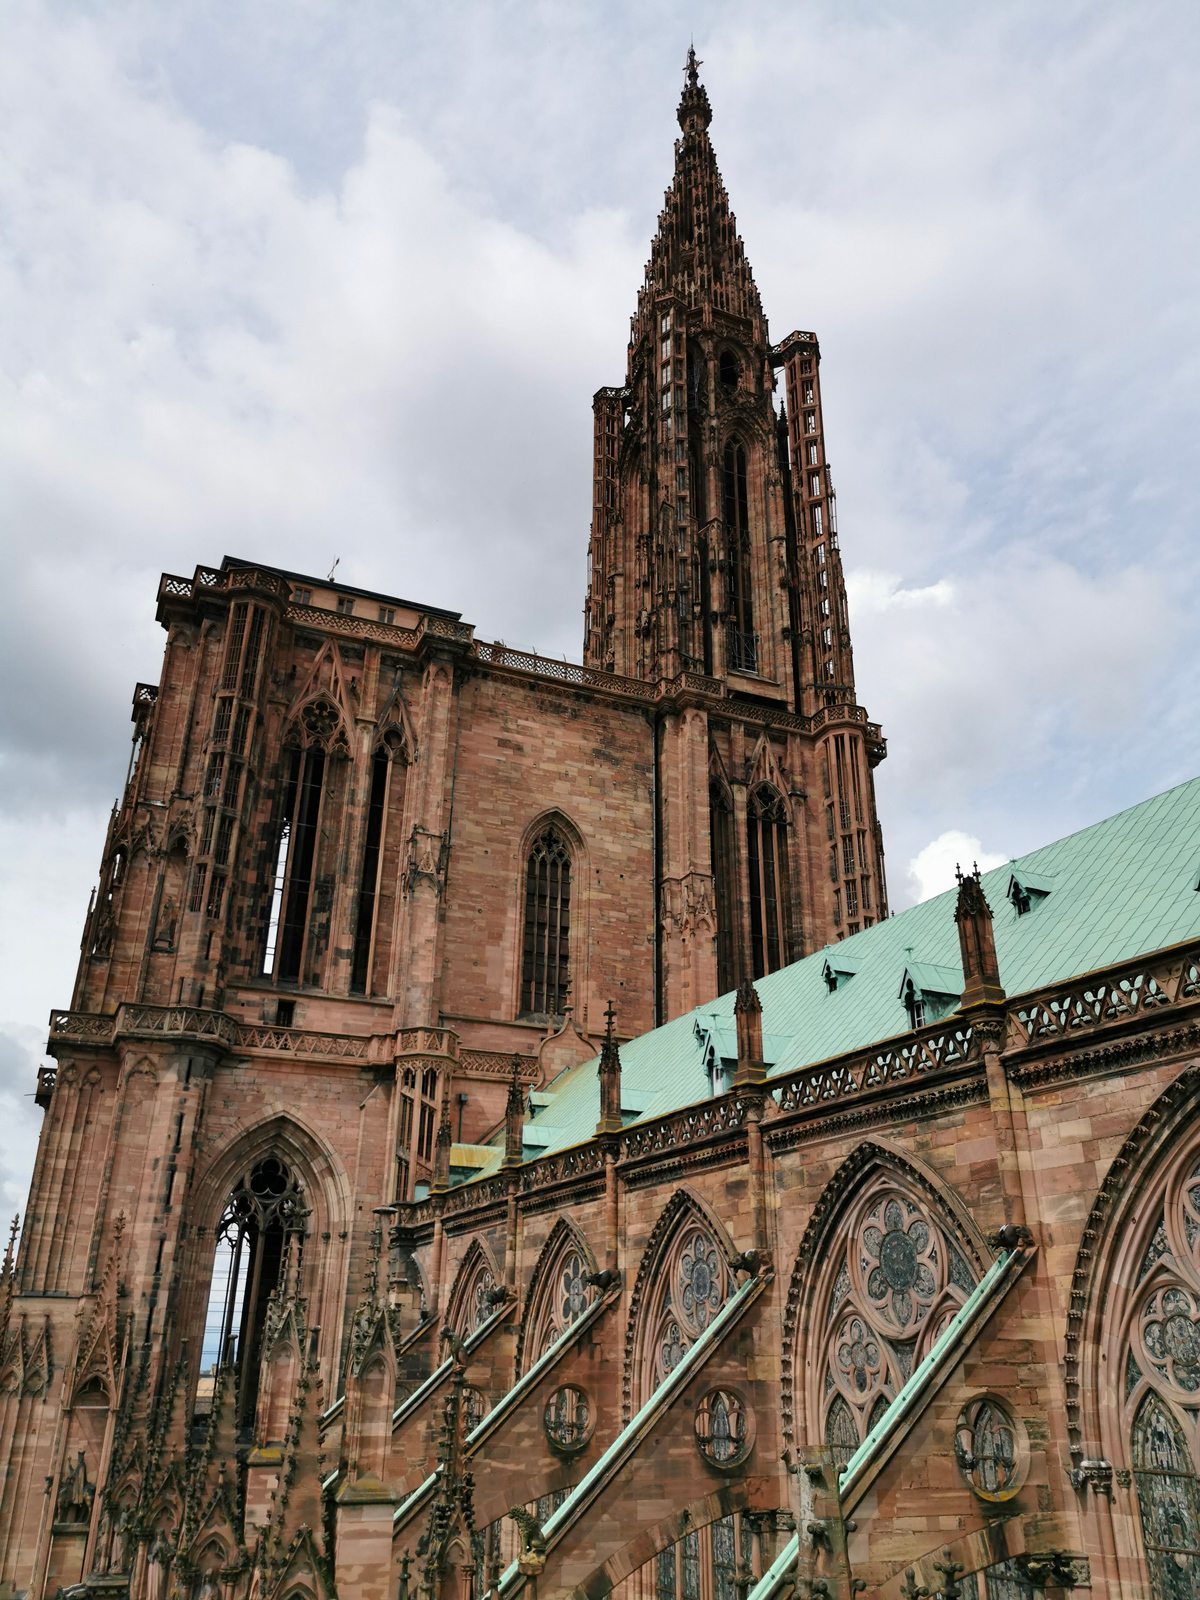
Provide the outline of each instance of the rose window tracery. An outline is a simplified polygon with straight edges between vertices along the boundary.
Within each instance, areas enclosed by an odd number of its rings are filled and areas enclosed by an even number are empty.
[[[934,1231],[913,1203],[894,1195],[882,1200],[871,1213],[861,1235],[860,1270],[865,1277],[867,1293],[875,1309],[893,1326],[904,1331],[925,1317],[938,1290],[941,1264]]]
[[[472,1298],[473,1308],[470,1325],[472,1329],[480,1327],[493,1313],[494,1308],[488,1298],[495,1285],[491,1271],[485,1265],[477,1277]]]
[[[663,1250],[648,1293],[638,1360],[643,1376],[639,1383],[643,1400],[676,1367],[686,1352],[708,1329],[728,1297],[731,1275],[726,1257],[710,1229],[693,1218],[680,1227],[672,1243]]]
[[[715,1244],[704,1233],[696,1232],[690,1238],[680,1258],[678,1274],[678,1300],[685,1316],[698,1331],[703,1331],[723,1301],[723,1274],[720,1260]]]
[[[820,1423],[820,1435],[843,1463],[879,1420],[931,1346],[935,1337],[964,1303],[978,1276],[968,1262],[971,1252],[924,1196],[906,1190],[889,1174],[877,1172],[847,1212],[844,1224],[824,1254],[811,1328],[824,1327],[823,1347],[806,1360],[797,1351],[797,1369],[812,1371],[810,1403]]]
[[[1200,1329],[1197,1324],[1200,1314],[1196,1295],[1178,1285],[1172,1285],[1150,1295],[1143,1305],[1140,1324],[1141,1342],[1153,1371],[1190,1395],[1200,1389]]]

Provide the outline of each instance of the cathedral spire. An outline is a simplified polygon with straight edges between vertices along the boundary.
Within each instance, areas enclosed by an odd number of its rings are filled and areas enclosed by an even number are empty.
[[[699,80],[698,67],[704,63],[697,59],[693,44],[689,49],[685,67],[686,82],[677,113],[678,120],[685,133],[693,131],[698,123],[700,129],[707,129],[711,121],[712,112],[706,91]]]

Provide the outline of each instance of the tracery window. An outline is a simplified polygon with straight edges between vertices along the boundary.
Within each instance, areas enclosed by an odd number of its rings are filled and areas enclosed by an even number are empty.
[[[388,736],[374,754],[371,765],[362,861],[355,917],[350,991],[357,993],[386,994],[389,986],[396,885],[400,870],[402,819],[407,762],[405,748],[397,736]]]
[[[752,792],[747,805],[747,846],[750,898],[751,948],[753,975],[756,979],[777,970],[790,960],[790,893],[786,804],[771,785],[763,784]]]
[[[1194,1152],[1164,1185],[1165,1195],[1157,1210],[1157,1222],[1140,1258],[1122,1366],[1124,1398],[1122,1414],[1136,1490],[1143,1545],[1154,1600],[1189,1600],[1200,1590],[1200,1486],[1196,1471],[1197,1449],[1196,1410],[1200,1386],[1200,1165]]]
[[[749,1516],[735,1512],[702,1529],[692,1530],[677,1543],[661,1551],[647,1570],[648,1582],[637,1582],[640,1575],[634,1574],[629,1582],[637,1586],[620,1593],[653,1596],[653,1600],[736,1600],[740,1583],[743,1594],[750,1585],[753,1539]]]
[[[543,1258],[535,1272],[526,1323],[522,1360],[526,1369],[542,1356],[561,1335],[581,1316],[593,1299],[595,1291],[586,1281],[592,1268],[581,1244],[567,1223],[560,1221],[548,1241]]]
[[[814,1388],[809,1401],[823,1440],[845,1466],[976,1284],[977,1274],[948,1224],[935,1207],[888,1171],[878,1171],[849,1210],[836,1247],[829,1250],[816,1294],[815,1315],[812,1323]]]
[[[462,1262],[451,1293],[446,1321],[460,1337],[466,1338],[494,1314],[495,1308],[489,1297],[496,1286],[496,1276],[492,1261],[477,1243],[471,1246]]]
[[[214,1374],[219,1365],[233,1365],[237,1375],[239,1420],[244,1424],[253,1421],[257,1399],[260,1354],[268,1302],[277,1287],[289,1234],[302,1240],[308,1215],[302,1184],[281,1159],[271,1154],[257,1162],[234,1186],[217,1227],[201,1361],[203,1373]]]
[[[726,579],[726,611],[728,627],[728,665],[735,670],[758,673],[757,640],[754,630],[753,579],[748,500],[746,451],[738,441],[730,441],[725,447],[722,472],[723,510],[727,542]]]
[[[657,1274],[656,1291],[646,1323],[647,1341],[643,1350],[643,1382],[646,1398],[670,1373],[711,1322],[730,1292],[730,1275],[727,1263],[707,1226],[693,1219],[680,1229]]]
[[[551,824],[537,837],[527,859],[521,997],[521,1013],[532,1016],[559,1016],[565,1012],[570,980],[569,951],[571,871],[570,850],[558,829]]]

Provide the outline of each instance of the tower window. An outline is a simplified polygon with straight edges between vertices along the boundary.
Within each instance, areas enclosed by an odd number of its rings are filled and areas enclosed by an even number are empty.
[[[298,587],[293,590],[291,598],[293,603],[307,606],[312,604],[312,590],[307,588]]]
[[[293,751],[284,809],[284,819],[279,852],[281,863],[286,858],[287,881],[279,932],[279,945],[276,977],[285,982],[297,982],[300,978],[321,804],[325,757],[321,749],[312,749],[304,756],[298,751]],[[283,869],[280,865],[276,872],[278,886]]]
[[[354,610],[354,603],[353,599],[347,596],[338,596],[336,603],[336,610],[338,614],[345,615],[352,615]]]
[[[521,1013],[532,1015],[560,1015],[564,1013],[569,985],[570,852],[556,828],[548,827],[536,840],[527,860],[521,995]]]
[[[809,465],[818,465],[818,447],[816,443],[810,443],[809,448]]]
[[[233,1366],[236,1384],[238,1423],[243,1427],[253,1423],[257,1399],[261,1348],[270,1298],[278,1283],[288,1234],[301,1235],[307,1211],[301,1186],[278,1157],[268,1156],[240,1180],[231,1194],[217,1228],[201,1360],[202,1371],[213,1373],[219,1365]]]
[[[726,993],[736,986],[734,952],[734,907],[733,827],[732,808],[728,792],[719,780],[710,782],[710,846],[717,928],[718,993]]]
[[[721,386],[727,391],[732,392],[738,388],[741,377],[741,368],[737,358],[731,350],[726,349],[720,352],[718,367]]]
[[[381,839],[388,784],[388,757],[381,749],[373,759],[363,864],[358,902],[350,988],[354,992],[365,993],[368,979],[378,883]]]
[[[671,326],[671,317],[669,312],[662,314],[660,328],[662,333],[668,333]]]
[[[762,785],[752,796],[747,808],[747,850],[749,870],[752,974],[757,978],[781,968],[790,958],[788,933],[790,905],[786,808],[783,799],[768,785]]]
[[[815,412],[805,412],[805,431],[811,435],[816,432],[816,423]]]
[[[395,620],[395,613],[394,608],[380,607],[378,615],[378,622],[389,625],[393,625]]]
[[[729,629],[729,665],[733,670],[757,672],[757,646],[753,620],[753,582],[749,525],[746,452],[741,444],[732,441],[725,446],[723,480],[723,508],[728,540],[728,556],[726,578],[727,610]]]

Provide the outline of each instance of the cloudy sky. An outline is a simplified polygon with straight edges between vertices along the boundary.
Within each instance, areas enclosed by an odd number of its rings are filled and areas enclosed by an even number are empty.
[[[578,659],[589,504],[592,391],[623,378],[628,321],[672,158],[681,63],[693,35],[715,111],[712,135],[775,335],[810,326],[821,335],[827,432],[850,584],[860,697],[891,739],[878,784],[895,906],[943,887],[958,857],[997,861],[1067,833],[1200,772],[1197,519],[1200,13],[1193,0],[988,1],[539,0],[198,0],[2,3],[0,68],[0,516],[7,570],[0,737],[0,1194],[22,1204],[39,1118],[30,1098],[50,1005],[67,1003],[107,813],[125,772],[132,684],[159,676],[156,578],[237,553],[345,580],[460,609],[481,634]]]

